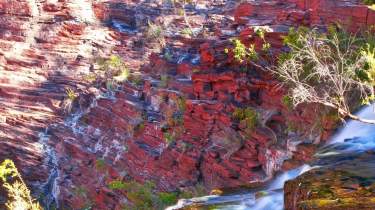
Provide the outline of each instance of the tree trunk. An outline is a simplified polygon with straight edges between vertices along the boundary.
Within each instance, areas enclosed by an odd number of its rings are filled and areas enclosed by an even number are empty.
[[[347,114],[347,115],[350,119],[365,123],[370,124],[374,124],[375,126],[375,120],[364,119],[350,113]]]

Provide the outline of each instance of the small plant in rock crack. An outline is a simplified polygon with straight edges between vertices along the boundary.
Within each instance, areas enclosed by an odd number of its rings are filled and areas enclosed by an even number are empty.
[[[180,97],[178,97],[177,100],[177,105],[179,112],[184,113],[186,110],[186,98],[182,96]]]
[[[26,210],[42,210],[42,208],[38,202],[31,197],[31,194],[15,165],[12,160],[6,159],[0,165],[0,179],[3,184],[4,190],[7,194],[7,197],[5,205],[6,209],[11,210],[15,210],[19,209]]]
[[[242,124],[244,125],[246,130],[250,132],[251,131],[255,128],[258,124],[259,117],[257,111],[249,107],[247,108],[236,108],[232,114],[232,117],[236,120],[237,120]]]
[[[272,32],[272,29],[270,27],[266,26],[256,26],[258,27],[254,27],[254,30],[257,35],[257,36],[261,38],[263,42],[262,47],[262,51],[264,52],[268,52],[270,50],[271,46],[272,45],[268,42],[267,42],[265,37],[268,32]]]
[[[166,51],[163,56],[168,62],[172,62],[173,60],[173,56],[170,52]]]
[[[180,34],[186,36],[190,37],[194,34],[193,33],[192,29],[188,28],[183,28],[185,29],[182,29],[180,33],[182,33]]]
[[[142,122],[138,123],[135,127],[134,125],[134,133],[139,133],[143,132],[145,128],[145,124],[143,120]]]
[[[186,24],[188,29],[189,29],[189,34],[191,31],[191,35],[189,36],[195,36],[196,34],[194,32],[187,15],[186,9],[186,5],[189,4],[193,3],[193,1],[191,0],[173,0],[173,3],[174,7],[180,6],[180,8],[176,8],[177,14],[181,16],[183,16],[185,24]]]
[[[285,94],[282,98],[282,104],[287,108],[289,109],[287,110],[292,110],[293,108],[293,100],[290,96],[286,95]]]
[[[176,138],[175,140],[175,134],[172,132],[164,132],[163,135],[165,140],[168,145],[170,145],[175,142]]]
[[[235,60],[236,61],[243,65],[252,64],[257,64],[254,62],[259,62],[260,59],[264,57],[260,56],[262,55],[270,52],[271,46],[271,45],[266,39],[266,35],[267,33],[273,31],[269,27],[261,26],[254,28],[255,33],[258,37],[262,39],[263,43],[262,44],[262,50],[263,54],[258,53],[256,50],[256,45],[252,43],[248,46],[245,45],[242,41],[237,38],[230,39],[231,42],[234,48],[230,49],[226,48],[223,53],[229,54],[230,52],[232,53]],[[258,67],[260,66],[258,65],[254,65]]]
[[[169,76],[167,75],[162,75],[161,74],[160,79],[159,87],[163,88],[167,88],[169,83]]]
[[[98,58],[96,62],[98,69],[90,73],[84,77],[84,79],[94,85],[99,86],[105,84],[107,90],[112,91],[118,87],[122,83],[128,80],[129,76],[130,76],[130,72],[122,58],[116,55],[113,55],[108,58]]]
[[[153,23],[149,21],[148,24],[148,26],[145,32],[145,36],[146,40],[150,42],[154,42],[156,41],[159,45],[159,47],[164,47],[166,44],[165,36],[165,32],[164,28],[160,25]]]
[[[100,171],[104,171],[106,168],[106,164],[104,159],[97,159],[95,162],[95,166],[96,170]]]
[[[232,48],[233,55],[236,61],[240,63],[243,63],[248,60],[257,60],[258,58],[258,54],[255,50],[255,46],[256,45],[252,44],[248,47],[247,47],[238,39],[232,39],[231,41],[233,45],[233,50]],[[229,53],[229,49],[225,49],[225,53]]]
[[[73,192],[75,195],[83,198],[87,198],[88,190],[83,186],[76,186],[75,188],[74,186]]]
[[[132,74],[134,75],[130,75],[129,80],[131,83],[137,86],[141,86],[142,85],[144,81],[141,75],[139,74]]]
[[[69,88],[68,87],[65,91],[65,98],[62,105],[62,110],[63,108],[64,113],[68,114],[71,113],[72,109],[73,109],[73,105],[78,96],[78,95],[73,89]]]

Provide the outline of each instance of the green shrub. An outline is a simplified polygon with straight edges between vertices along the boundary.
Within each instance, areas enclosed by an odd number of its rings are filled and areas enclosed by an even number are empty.
[[[158,209],[163,209],[167,206],[176,203],[178,198],[178,194],[174,192],[168,193],[170,192],[164,192],[156,193],[156,187],[154,183],[148,181],[143,184],[141,184],[135,181],[124,182],[124,181],[117,180],[109,183],[108,187],[112,190],[122,190],[126,191],[126,195],[129,201],[131,202],[132,206],[128,206],[123,209],[143,210]]]
[[[111,181],[108,185],[108,188],[112,190],[122,190],[126,189],[127,185],[128,186],[125,182],[118,180],[113,180],[115,181]]]
[[[181,34],[184,35],[189,36],[189,37],[193,35],[193,31],[189,28],[183,28],[185,29],[181,30]]]
[[[186,109],[186,98],[182,96],[177,99],[177,104],[179,112],[184,113]]]
[[[362,0],[363,3],[367,5],[371,5],[375,4],[375,0]]]
[[[164,30],[162,26],[155,24],[151,22],[149,22],[148,25],[148,27],[145,33],[146,39],[151,42],[152,42],[156,41],[160,46],[161,47],[165,46],[166,43],[165,38]]]
[[[7,197],[5,205],[6,209],[11,210],[19,209],[26,210],[41,210],[42,208],[36,200],[32,198],[31,193],[21,176],[13,161],[6,158],[0,165],[0,180],[2,183],[3,188],[2,191],[7,193]]]
[[[233,52],[234,57],[237,62],[242,63],[248,60],[248,59],[252,60],[256,60],[258,59],[258,55],[256,51],[255,50],[255,46],[256,45],[252,44],[248,47],[247,47],[238,39],[233,39],[231,40],[234,47],[232,50]],[[226,52],[228,53],[229,50],[227,48]]]
[[[163,132],[164,138],[165,140],[168,145],[172,144],[175,140],[175,136],[174,133],[166,132],[164,134]]]
[[[284,106],[288,108],[290,111],[293,107],[293,101],[292,97],[288,96],[289,95],[284,95],[282,98],[282,102]]]
[[[172,205],[176,203],[178,198],[177,195],[177,193],[170,193],[162,192],[158,194],[159,199],[162,203],[164,205]]]
[[[90,83],[97,86],[99,85],[105,84],[108,91],[113,91],[123,82],[127,81],[130,75],[130,71],[127,67],[125,63],[120,56],[114,55],[109,56],[111,57],[105,58],[99,58],[95,61],[98,66],[98,70],[91,72],[84,77],[85,80]]]
[[[74,101],[77,97],[77,95],[73,89],[69,88],[67,88],[66,91],[66,98],[71,101]]]
[[[167,88],[168,86],[169,80],[169,76],[167,75],[162,75],[161,74],[160,79],[159,87],[163,88]]]
[[[259,117],[257,112],[253,109],[249,107],[247,108],[236,108],[233,113],[232,115],[234,119],[239,121],[241,122],[245,122],[247,130],[248,129],[253,129],[257,126]]]
[[[95,168],[100,171],[102,171],[106,168],[106,164],[104,159],[97,159],[95,162]]]

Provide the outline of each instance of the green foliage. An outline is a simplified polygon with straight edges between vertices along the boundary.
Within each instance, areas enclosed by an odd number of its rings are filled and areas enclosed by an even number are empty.
[[[292,109],[293,107],[293,101],[292,97],[288,96],[289,95],[285,95],[282,97],[282,101],[283,105],[289,109]]]
[[[84,186],[76,186],[78,187],[74,187],[74,191],[73,191],[75,195],[80,197],[83,198],[87,198],[88,191],[87,190]]]
[[[143,121],[139,123],[134,127],[134,132],[140,132],[144,131],[145,127],[145,123]]]
[[[362,98],[361,105],[371,105],[369,104],[373,101],[375,101],[375,95],[372,95],[367,97],[363,99]]]
[[[362,73],[362,78],[365,78],[366,81],[373,83],[375,83],[375,43],[369,44],[371,43],[366,43],[362,48],[360,51],[360,52],[364,58],[364,71],[360,72]]]
[[[256,26],[258,27],[254,27],[254,30],[257,36],[258,36],[262,39],[265,44],[268,44],[270,43],[267,43],[265,37],[266,33],[271,32],[272,32],[272,29],[270,27],[266,26]]]
[[[161,74],[160,79],[159,87],[165,88],[168,87],[169,80],[169,76],[167,75],[162,75]]]
[[[113,91],[122,83],[128,80],[130,76],[130,71],[127,67],[125,63],[120,56],[114,55],[112,55],[108,58],[98,58],[96,62],[98,66],[98,70],[94,70],[96,71],[90,73],[84,77],[85,80],[93,84],[98,85],[105,84],[106,87],[108,91]]]
[[[290,88],[289,95],[293,98],[292,102],[296,105],[302,103],[317,103],[331,107],[331,108],[340,109],[340,113],[350,117],[351,107],[358,102],[367,103],[374,99],[373,87],[375,83],[375,35],[369,31],[354,34],[346,31],[339,25],[330,25],[324,33],[314,29],[310,30],[303,27],[297,29],[291,28],[287,36],[284,36],[284,44],[291,50],[279,56],[279,64],[275,70],[275,74]]]
[[[249,129],[253,129],[257,126],[259,117],[257,112],[253,109],[249,107],[247,108],[236,108],[232,114],[233,118],[241,122],[243,122],[245,123],[247,128]]]
[[[256,51],[255,48],[255,44],[250,44],[247,48],[239,39],[235,38],[236,39],[231,39],[232,45],[233,43],[233,48],[232,50],[234,57],[237,62],[242,63],[250,61],[256,61],[259,59],[259,55]],[[259,26],[261,27],[256,27],[254,28],[256,35],[260,37],[263,41],[262,46],[262,50],[263,52],[267,52],[271,49],[271,44],[266,41],[265,37],[266,33],[272,31],[269,27]],[[229,49],[225,48],[224,53],[228,54],[229,53]]]
[[[233,45],[233,50],[232,48],[233,55],[236,61],[240,63],[243,63],[247,61],[254,61],[258,60],[258,54],[255,49],[255,45],[251,43],[249,47],[247,47],[238,39],[232,39],[231,41]],[[225,49],[224,53],[229,53],[229,49]]]
[[[65,92],[66,94],[66,98],[71,101],[74,101],[77,97],[77,93],[76,95],[75,91],[70,88],[67,88]]]
[[[112,190],[121,190],[126,191],[126,195],[129,201],[131,202],[132,206],[125,207],[125,209],[143,210],[158,209],[163,209],[167,206],[176,203],[178,197],[177,193],[171,192],[172,193],[164,192],[156,193],[156,187],[154,183],[148,181],[143,184],[141,184],[135,181],[130,181],[128,182],[117,180],[109,183],[108,187]]]
[[[130,76],[130,72],[128,68],[124,68],[120,70],[117,76],[114,77],[115,81],[119,82],[123,82],[127,80],[128,80],[129,76]]]
[[[2,185],[7,193],[7,200],[4,206],[9,210],[15,210],[19,209],[26,210],[43,210],[39,203],[34,200],[31,196],[30,190],[27,187],[16,167],[12,160],[6,159],[0,165],[0,179],[3,184]]]
[[[189,36],[189,37],[193,35],[193,31],[189,28],[184,28],[183,30],[182,28],[181,34],[184,35]]]
[[[129,81],[133,83],[135,85],[139,86],[143,84],[143,80],[141,76],[142,75],[132,75],[129,77]]]
[[[165,44],[165,39],[164,30],[162,26],[155,24],[151,22],[148,22],[148,27],[145,33],[146,39],[150,41],[154,41],[158,42],[160,46],[164,46]]]
[[[108,185],[108,188],[112,190],[122,190],[126,189],[127,185],[128,187],[127,183],[124,182],[119,180],[113,180],[115,181],[111,181]]]
[[[179,112],[184,113],[186,109],[186,98],[182,96],[177,99],[177,104]]]
[[[203,184],[198,184],[193,187],[184,190],[179,193],[179,198],[189,199],[190,198],[197,197],[201,197],[206,195],[210,192],[208,192]]]
[[[267,42],[268,43],[263,43],[262,46],[262,51],[266,52],[270,50],[271,46],[271,44]]]
[[[178,198],[177,195],[177,193],[170,193],[162,192],[157,196],[159,196],[159,200],[165,205],[172,205],[176,203]]]
[[[291,27],[287,35],[282,37],[284,45],[291,47],[291,46],[300,47],[298,48],[303,47],[304,43],[303,42],[300,38],[301,36],[305,36],[310,30],[306,27],[300,27],[297,29],[296,29],[293,27]]]
[[[164,132],[163,135],[165,140],[168,145],[172,144],[175,140],[175,136],[173,132],[172,133],[168,132]]]
[[[97,159],[95,162],[95,168],[100,171],[102,171],[106,168],[106,164],[104,159]]]
[[[371,5],[375,4],[375,0],[362,0],[363,3],[367,5]]]

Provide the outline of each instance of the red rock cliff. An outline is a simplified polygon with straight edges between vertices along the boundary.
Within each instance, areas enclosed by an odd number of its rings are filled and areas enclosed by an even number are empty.
[[[208,188],[233,187],[266,180],[277,170],[288,167],[284,160],[292,158],[297,163],[308,159],[315,143],[326,140],[334,127],[326,115],[313,106],[292,111],[281,101],[285,91],[272,76],[255,68],[245,73],[223,50],[230,46],[229,38],[238,36],[246,43],[262,44],[260,39],[247,37],[253,34],[252,26],[267,25],[274,31],[265,35],[276,54],[282,50],[281,37],[292,26],[314,26],[340,22],[352,30],[375,24],[375,12],[355,1],[312,0],[308,1],[251,1],[239,4],[234,1],[211,2],[201,1],[187,11],[193,28],[205,28],[206,34],[192,39],[179,32],[187,26],[181,17],[160,2],[114,1],[67,0],[55,1],[16,1],[0,0],[0,151],[1,157],[14,159],[22,174],[36,192],[41,187],[50,191],[43,200],[46,206],[50,202],[57,202],[60,207],[79,209],[90,203],[96,209],[117,209],[126,203],[123,195],[112,192],[107,186],[111,180],[132,178],[140,182],[151,180],[162,190],[173,190],[202,183]],[[133,74],[141,73],[141,84],[126,83],[110,97],[100,97],[106,92],[105,88],[91,88],[83,78],[96,67],[95,58],[117,54],[123,57]],[[161,50],[152,42],[146,42],[144,35],[148,19],[165,24],[166,44]],[[250,132],[233,118],[234,109],[251,107],[259,113],[259,124]],[[74,105],[72,116],[64,115],[62,108],[65,91],[68,86],[80,94]],[[104,167],[96,167],[99,160],[104,162]],[[80,188],[85,194],[76,194]],[[168,77],[167,81],[160,76]]]

